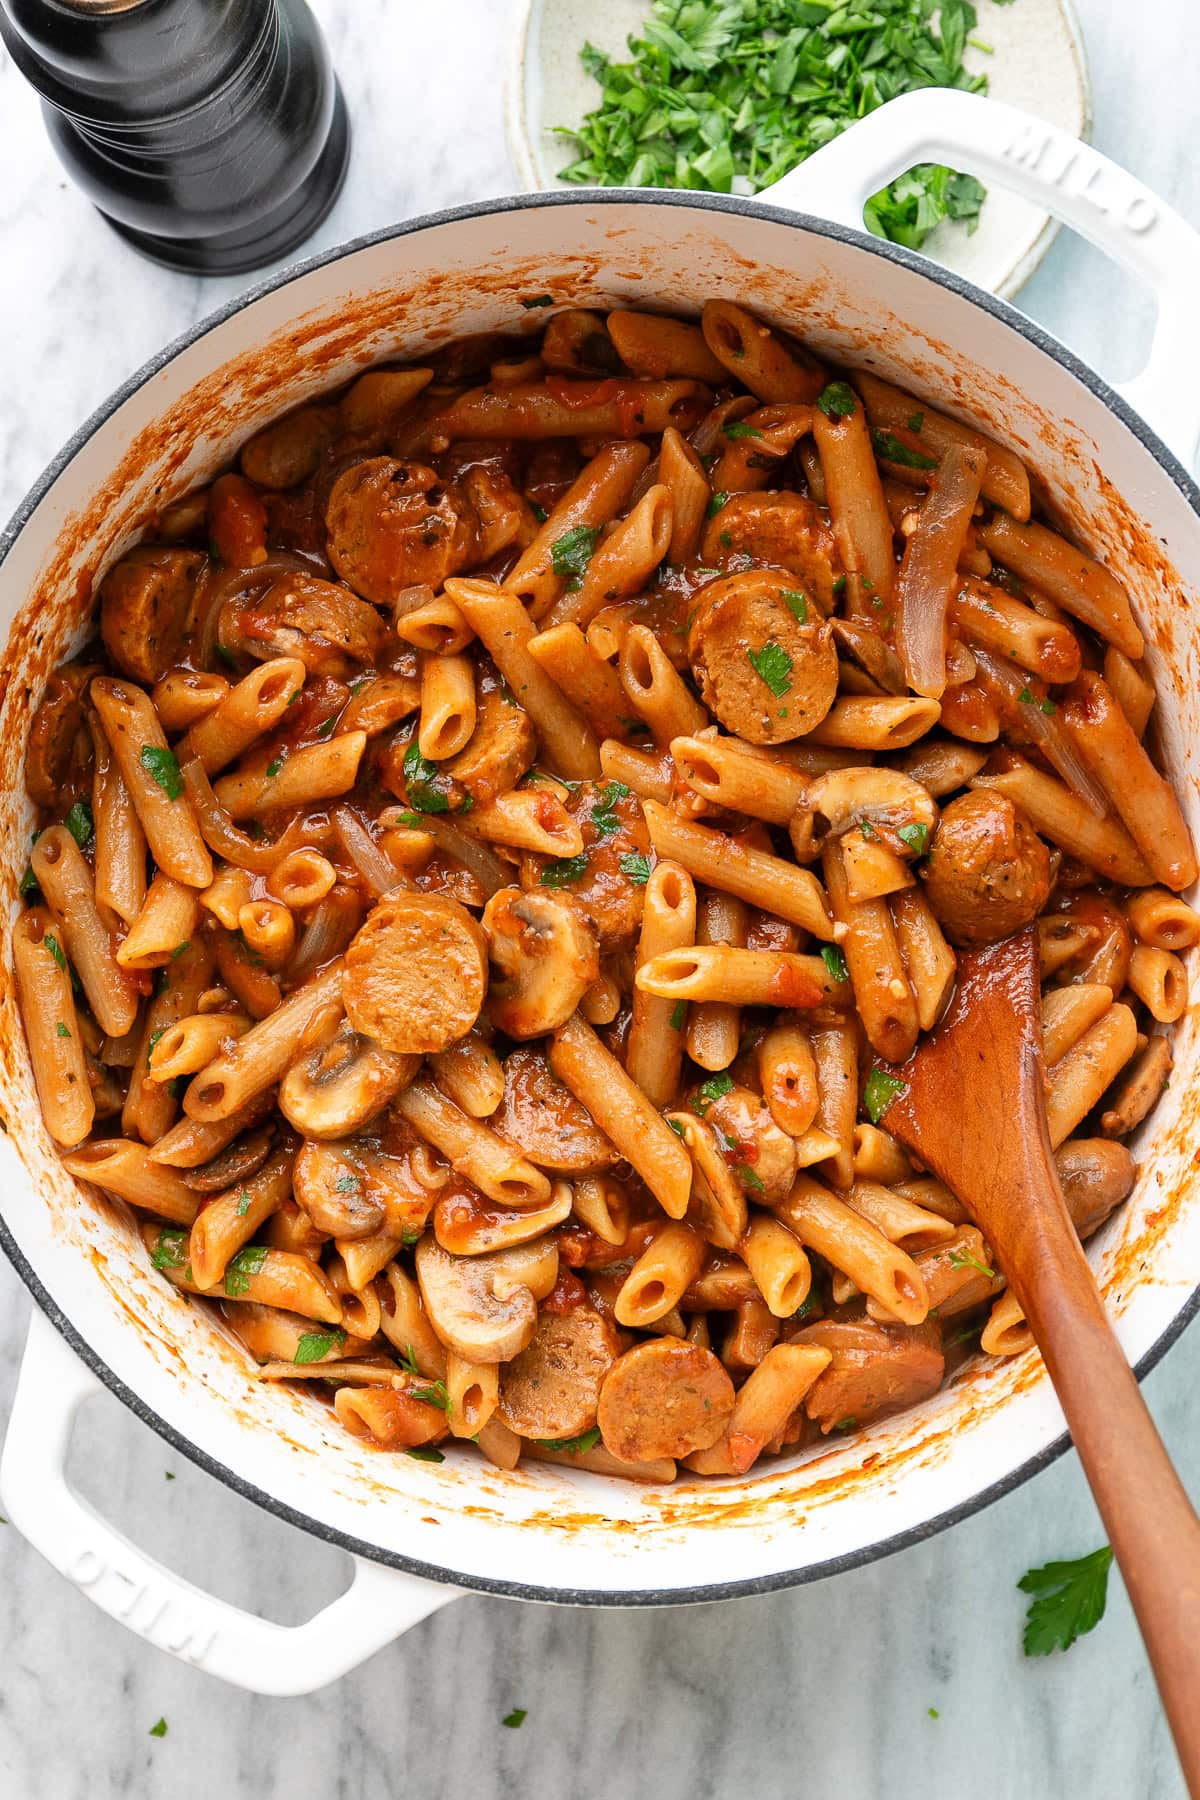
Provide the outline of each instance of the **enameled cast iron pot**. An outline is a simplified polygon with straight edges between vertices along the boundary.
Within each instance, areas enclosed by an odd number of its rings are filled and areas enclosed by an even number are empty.
[[[696,311],[707,296],[726,295],[800,332],[818,353],[875,368],[1015,445],[1061,501],[1068,527],[1127,581],[1151,648],[1165,761],[1196,830],[1200,727],[1195,598],[1200,589],[1200,495],[1189,474],[1200,412],[1193,305],[1200,283],[1200,238],[1146,190],[1096,153],[1022,113],[960,93],[929,90],[880,109],[758,201],[648,191],[527,195],[416,220],[315,260],[250,292],[146,366],[82,429],[35,487],[0,544],[0,613],[6,634],[0,718],[0,864],[10,910],[29,841],[22,773],[28,722],[49,671],[78,641],[90,589],[84,575],[118,556],[158,504],[207,477],[258,426],[378,358],[419,355],[451,337],[513,323],[523,296]],[[468,1451],[434,1464],[370,1451],[304,1392],[248,1379],[245,1354],[150,1268],[127,1216],[66,1178],[41,1126],[5,956],[0,973],[0,1240],[37,1302],[0,1472],[3,1512],[58,1569],[139,1634],[231,1682],[278,1694],[306,1692],[334,1678],[465,1588],[549,1600],[635,1606],[769,1591],[862,1563],[935,1532],[1011,1489],[1065,1448],[1061,1413],[1036,1355],[974,1369],[912,1413],[740,1479],[650,1489],[539,1464],[505,1476]],[[282,1629],[205,1595],[144,1555],[68,1488],[62,1468],[75,1411],[102,1383],[200,1466],[274,1513],[354,1553],[356,1577],[344,1596],[304,1626]],[[1150,364],[1123,397],[1011,307],[860,229],[864,198],[920,161],[944,162],[1035,199],[1152,283],[1161,306]],[[1135,1192],[1091,1248],[1124,1349],[1142,1373],[1159,1358],[1200,1303],[1200,1195],[1189,1192],[1200,1067],[1194,1013],[1178,1029],[1175,1078],[1135,1147],[1142,1173]]]

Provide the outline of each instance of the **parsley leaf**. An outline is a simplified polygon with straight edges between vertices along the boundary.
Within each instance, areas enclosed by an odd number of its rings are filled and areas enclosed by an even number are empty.
[[[31,865],[28,863],[21,879],[18,890],[21,897],[25,899],[32,899],[40,894],[39,886]]]
[[[907,428],[915,434],[919,434],[923,428],[924,418],[924,412],[918,411],[909,417],[906,422]]]
[[[912,449],[902,443],[892,432],[878,428],[872,428],[871,433],[872,444],[877,456],[896,465],[921,470],[934,470],[937,466],[937,460]]]
[[[854,415],[857,404],[857,396],[848,382],[839,380],[828,384],[818,397],[817,404],[821,411],[832,420]]]
[[[614,779],[609,781],[596,795],[591,815],[591,823],[601,837],[608,837],[616,834],[620,828],[621,822],[614,809],[618,801],[629,797],[631,791],[626,784]]]
[[[148,1735],[158,1738],[162,1738],[167,1735],[168,1727],[165,1718],[161,1717],[149,1730]]]
[[[553,543],[551,554],[554,574],[567,579],[567,592],[576,591],[582,586],[582,579],[600,538],[600,528],[578,524]]]
[[[503,1726],[513,1729],[519,1728],[528,1716],[527,1709],[515,1708],[506,1715],[502,1721]]]
[[[872,1069],[865,1084],[863,1097],[865,1108],[872,1123],[878,1125],[881,1118],[893,1101],[901,1094],[907,1091],[907,1083],[877,1067]]]
[[[443,1453],[435,1448],[428,1446],[418,1446],[405,1449],[405,1454],[417,1460],[433,1463],[441,1463],[445,1461]]]
[[[236,659],[232,650],[227,646],[217,643],[214,647],[215,653],[228,667],[232,668],[236,667]]]
[[[329,716],[318,725],[316,731],[316,736],[320,741],[328,738],[337,722],[339,714],[334,714]]]
[[[690,1102],[693,1111],[702,1116],[712,1103],[731,1091],[734,1084],[732,1078],[726,1070],[707,1078],[700,1086]]]
[[[167,1027],[159,1027],[152,1032],[147,1044],[146,1060],[147,1068],[151,1064],[153,1053],[158,1043],[166,1033]]]
[[[1028,1610],[1022,1644],[1027,1656],[1049,1654],[1054,1648],[1068,1649],[1078,1637],[1092,1630],[1104,1615],[1112,1551],[1107,1545],[1076,1560],[1055,1561],[1027,1572],[1016,1584],[1021,1591],[1036,1596]]]
[[[299,1339],[293,1359],[294,1365],[306,1365],[321,1362],[332,1351],[341,1347],[345,1343],[346,1332],[340,1328],[333,1328],[328,1331],[306,1331]]]
[[[582,1454],[594,1448],[599,1443],[601,1435],[599,1427],[595,1426],[576,1436],[561,1439],[541,1440],[542,1447],[552,1451],[563,1452],[574,1455]]]
[[[651,871],[651,865],[647,857],[639,853],[629,853],[620,855],[619,864],[622,871],[634,885],[643,886],[647,884]]]
[[[251,1278],[262,1270],[268,1253],[267,1246],[247,1245],[234,1256],[227,1265],[224,1280],[224,1293],[231,1298],[239,1298],[249,1291]]]
[[[808,609],[805,594],[795,590],[782,590],[781,597],[788,609],[800,624],[808,624]]]
[[[1026,686],[1020,690],[1018,697],[1018,701],[1023,704],[1034,704],[1035,697],[1030,687]]]
[[[56,1025],[56,1031],[59,1038],[69,1039],[72,1035],[68,1027],[62,1021],[58,1021]]]
[[[773,640],[768,640],[760,651],[746,650],[747,658],[753,668],[775,697],[779,698],[791,691],[792,658]]]
[[[248,1189],[243,1188],[240,1192],[236,1209],[237,1216],[241,1217],[245,1217],[248,1213],[252,1197]]]
[[[187,1232],[180,1229],[164,1229],[160,1230],[151,1260],[154,1267],[160,1270],[182,1268],[186,1261]]]
[[[735,1165],[735,1173],[745,1185],[757,1192],[765,1192],[765,1185],[754,1169],[745,1164]]]
[[[438,769],[436,765],[423,756],[415,736],[406,749],[402,765],[408,802],[417,811],[427,814],[439,814],[450,811],[450,778]]]
[[[93,811],[87,801],[79,800],[74,803],[67,814],[64,822],[80,849],[84,849],[94,833]]]
[[[414,1347],[410,1344],[405,1347],[404,1351],[399,1353],[398,1359],[402,1367],[412,1376],[419,1376],[421,1372],[416,1361]]]
[[[65,972],[67,968],[67,960],[57,939],[52,933],[46,933],[44,939],[45,946],[61,970]]]
[[[422,1235],[422,1228],[407,1225],[401,1227],[401,1244],[403,1248],[410,1248],[415,1246],[419,1241]]]
[[[668,1118],[666,1122],[668,1126],[681,1140],[685,1136],[683,1124],[678,1119]]]
[[[837,945],[823,945],[820,952],[821,958],[832,980],[839,982],[844,982],[848,980],[848,971],[843,952]]]
[[[583,878],[588,868],[588,858],[585,852],[570,858],[560,859],[548,863],[542,870],[539,878],[540,884],[550,887],[560,887],[573,884]]]
[[[280,749],[277,755],[267,766],[265,772],[267,778],[274,779],[280,772],[287,757],[287,747]]]
[[[410,1398],[435,1407],[447,1413],[449,1409],[449,1399],[445,1381],[435,1380],[430,1385],[420,1388],[415,1387],[408,1390]]]
[[[995,1270],[986,1266],[968,1252],[960,1249],[956,1249],[950,1253],[949,1262],[951,1267],[958,1269],[970,1267],[990,1281],[997,1279]]]
[[[174,801],[182,796],[184,788],[177,758],[171,750],[153,745],[144,745],[140,752],[139,760],[141,765],[166,794],[169,800]]]
[[[727,439],[736,441],[751,438],[761,439],[763,435],[762,431],[742,421],[738,421],[724,426],[724,434]]]
[[[670,1028],[677,1031],[683,1027],[686,1011],[686,1003],[682,1000],[678,1000],[675,1004],[669,1018]]]
[[[721,510],[730,498],[729,491],[719,491],[712,494],[706,510],[706,517],[711,519]]]
[[[923,823],[911,823],[898,828],[897,835],[899,839],[911,848],[918,858],[926,854],[928,840],[928,827]]]

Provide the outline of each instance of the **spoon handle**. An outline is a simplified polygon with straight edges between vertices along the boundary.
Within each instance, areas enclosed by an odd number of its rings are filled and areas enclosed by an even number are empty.
[[[1058,1225],[1058,1212],[1031,1194],[1011,1279],[1055,1387],[1143,1635],[1192,1800],[1200,1800],[1200,1522],[1173,1467],[1133,1373],[1114,1334],[1091,1269],[1074,1232]],[[1047,1146],[1044,1177],[1058,1185]]]

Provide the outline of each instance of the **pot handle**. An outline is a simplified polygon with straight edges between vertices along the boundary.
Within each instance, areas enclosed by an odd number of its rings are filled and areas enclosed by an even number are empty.
[[[1191,472],[1200,432],[1200,352],[1194,322],[1195,296],[1200,280],[1200,237],[1175,210],[1110,159],[1058,128],[1007,104],[950,89],[931,88],[906,94],[873,111],[758,197],[862,231],[864,204],[873,193],[918,162],[943,163],[1020,194],[1071,227],[1149,285],[1158,303],[1158,316],[1146,368],[1116,389],[1146,419]]]
[[[65,1477],[65,1460],[77,1411],[102,1385],[36,1308],[32,1316],[0,1465],[0,1497],[6,1517],[53,1566],[107,1613],[160,1649],[234,1685],[263,1695],[292,1696],[309,1693],[337,1679],[463,1591],[455,1587],[423,1580],[355,1556],[352,1584],[334,1602],[299,1627],[281,1627],[204,1592],[140,1550],[71,1489]]]

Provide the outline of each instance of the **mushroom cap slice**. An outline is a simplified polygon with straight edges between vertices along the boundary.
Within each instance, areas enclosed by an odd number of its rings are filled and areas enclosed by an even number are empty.
[[[428,1234],[418,1244],[415,1255],[417,1278],[425,1310],[440,1341],[469,1361],[488,1363],[506,1362],[520,1353],[533,1337],[537,1322],[537,1307],[531,1290],[523,1284],[509,1288],[503,1280],[504,1264],[500,1259],[511,1252],[481,1257],[452,1257]],[[503,1298],[495,1291],[499,1280]]]
[[[544,1035],[565,1023],[572,1015],[584,993],[600,974],[597,934],[570,899],[547,892],[526,892],[515,886],[499,890],[488,902],[482,917],[493,973],[489,994],[489,1007],[494,1024],[509,1036],[522,1039]]]

